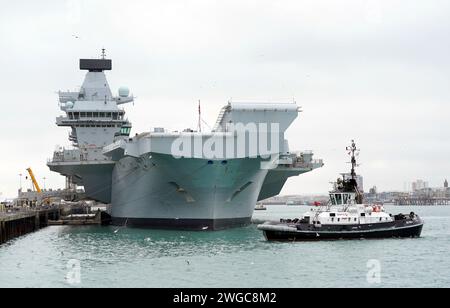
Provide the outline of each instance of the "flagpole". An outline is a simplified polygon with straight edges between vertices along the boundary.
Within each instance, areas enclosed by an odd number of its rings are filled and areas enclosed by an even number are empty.
[[[198,107],[198,129],[200,133],[202,132],[201,121],[201,102],[199,99],[198,104],[199,102]]]

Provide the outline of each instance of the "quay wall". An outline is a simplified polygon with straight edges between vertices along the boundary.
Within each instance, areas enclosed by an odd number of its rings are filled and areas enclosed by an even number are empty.
[[[59,219],[60,213],[60,209],[47,209],[43,210],[39,210],[23,212],[14,213],[10,214],[0,213],[0,245],[5,243],[8,241],[26,234],[37,231],[39,229],[47,227],[49,219],[54,220]]]

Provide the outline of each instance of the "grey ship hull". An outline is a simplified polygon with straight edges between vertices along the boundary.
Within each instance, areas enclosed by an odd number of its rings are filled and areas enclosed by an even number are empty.
[[[182,132],[171,132],[161,129],[143,133],[130,138],[131,123],[125,118],[125,111],[118,106],[134,101],[127,88],[120,88],[116,97],[109,87],[104,71],[112,70],[112,61],[107,59],[103,50],[102,59],[80,59],[80,69],[88,71],[79,92],[59,92],[59,107],[65,114],[56,118],[56,124],[61,127],[71,127],[69,138],[75,149],[60,149],[54,152],[53,158],[48,164],[51,170],[69,177],[68,182],[84,186],[87,197],[106,203],[111,203],[113,222],[119,225],[146,227],[215,230],[249,224],[256,202],[279,193],[288,177],[308,172],[323,165],[322,161],[312,161],[312,153],[291,154],[284,133],[298,116],[300,109],[295,103],[248,103],[230,102],[222,108],[211,132],[195,132],[189,129]],[[266,157],[263,165],[260,157]],[[185,157],[178,160],[174,156]]]
[[[213,219],[195,219],[191,218],[185,219],[170,219],[148,218],[116,218],[118,217],[112,219],[112,224],[118,226],[125,226],[138,228],[155,229],[180,230],[184,230],[203,231],[207,230],[214,231],[247,226],[251,224],[251,218],[235,218]]]
[[[251,217],[267,172],[260,168],[260,159],[236,159],[224,161],[210,161],[203,159],[176,159],[170,155],[154,154],[152,158],[144,163],[138,159],[129,157],[123,159],[118,162],[113,172],[112,209],[113,224],[120,225],[154,228],[159,228],[205,230],[215,230],[248,225],[251,221]]]

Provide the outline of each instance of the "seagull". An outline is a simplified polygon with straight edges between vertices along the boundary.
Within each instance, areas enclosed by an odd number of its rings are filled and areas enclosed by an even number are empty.
[[[80,37],[76,35],[73,35],[71,36],[77,39],[81,38]]]

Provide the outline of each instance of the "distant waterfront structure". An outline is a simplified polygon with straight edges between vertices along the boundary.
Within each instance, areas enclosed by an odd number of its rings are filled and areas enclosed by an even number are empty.
[[[424,181],[420,179],[419,179],[412,183],[412,191],[416,191],[429,188],[428,187],[428,182]]]
[[[381,202],[386,204],[405,205],[450,205],[450,187],[447,179],[444,180],[444,185],[437,187],[430,187],[428,182],[420,179],[413,182],[404,182],[404,188],[403,192],[397,191],[378,191],[376,186],[373,186],[365,195],[365,199],[370,202]]]
[[[445,179],[444,184],[444,188],[445,196],[446,198],[450,198],[450,190],[449,185],[447,179]]]

